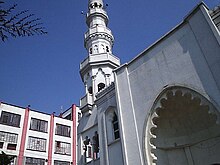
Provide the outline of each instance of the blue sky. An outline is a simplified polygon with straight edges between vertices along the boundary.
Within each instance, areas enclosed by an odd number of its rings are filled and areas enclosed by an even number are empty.
[[[10,39],[4,43],[0,42],[0,100],[7,103],[25,107],[30,104],[32,109],[48,113],[56,112],[58,115],[61,111],[61,106],[64,110],[70,107],[73,103],[79,105],[79,99],[83,96],[85,92],[81,78],[79,74],[79,64],[87,55],[84,45],[84,33],[88,30],[85,21],[85,16],[81,14],[81,11],[87,11],[88,0],[65,0],[61,1],[55,0],[11,0],[6,2],[11,4],[18,3],[17,11],[28,9],[37,16],[41,18],[48,32],[47,35]],[[113,53],[120,58],[122,64],[129,61],[146,48],[182,21],[185,16],[201,1],[197,0],[161,0],[157,1],[153,0],[104,0],[108,5],[107,11],[110,19],[109,27],[112,31],[115,38]],[[210,9],[220,4],[220,0],[204,0]]]

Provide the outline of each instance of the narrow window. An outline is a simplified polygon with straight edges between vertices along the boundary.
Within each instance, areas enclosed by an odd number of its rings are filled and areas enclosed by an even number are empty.
[[[109,48],[110,47],[106,46],[106,52],[109,52]]]
[[[0,148],[3,148],[4,142],[0,142]]]
[[[98,46],[96,44],[94,47],[94,53],[98,53],[99,51],[98,50]]]
[[[20,125],[20,121],[21,115],[16,114],[3,111],[2,112],[0,120],[0,123],[6,125],[10,126],[19,127]]]
[[[116,114],[114,111],[114,115],[112,123],[113,127],[114,137],[115,140],[120,138],[119,127],[118,123],[118,119]]]
[[[98,86],[98,92],[105,88],[105,84],[103,83],[99,83]]]
[[[66,137],[70,137],[70,130],[71,130],[70,126],[63,125],[59,124],[56,124],[56,135],[65,136]]]
[[[84,156],[86,162],[84,163],[91,161],[92,159],[92,149],[90,141],[90,139],[87,135],[83,141],[84,147],[83,146],[84,154],[85,158]]]
[[[93,94],[93,90],[91,86],[88,88],[88,90],[89,94]]]
[[[98,7],[98,5],[95,1],[94,6],[97,7]]]
[[[96,130],[95,134],[92,139],[93,139],[93,159],[95,159],[99,158],[99,136]]]
[[[92,54],[92,48],[90,48],[90,54]]]
[[[92,158],[92,147],[90,146],[88,146],[88,152],[87,155],[88,153],[87,157],[89,158]]]
[[[101,46],[103,53],[105,52],[105,47],[102,43]]]

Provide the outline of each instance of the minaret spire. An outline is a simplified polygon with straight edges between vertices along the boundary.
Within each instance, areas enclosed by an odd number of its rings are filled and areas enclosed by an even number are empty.
[[[80,65],[80,71],[81,77],[85,86],[86,91],[86,95],[81,99],[80,104],[80,108],[83,113],[89,111],[94,104],[95,98],[96,93],[100,91],[110,85],[114,81],[113,70],[120,65],[120,61],[117,57],[112,54],[112,49],[114,41],[114,38],[110,29],[107,27],[109,19],[107,13],[104,8],[103,0],[89,0],[88,7],[88,12],[86,15],[86,23],[88,27],[88,31],[85,34],[84,41],[84,45],[87,51],[88,55],[84,61]]]

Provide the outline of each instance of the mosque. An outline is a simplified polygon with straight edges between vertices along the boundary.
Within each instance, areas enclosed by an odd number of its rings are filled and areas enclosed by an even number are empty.
[[[78,128],[77,137],[78,144],[77,148],[78,156],[77,160],[79,165],[87,164],[90,165],[203,165],[220,164],[220,67],[220,8],[216,7],[215,9],[211,10],[202,2],[195,7],[184,19],[181,23],[139,54],[131,61],[125,64],[120,65],[120,59],[113,54],[112,50],[114,39],[112,32],[107,26],[109,19],[102,0],[89,0],[86,22],[88,30],[85,34],[84,44],[87,51],[88,55],[80,64],[80,74],[86,91],[84,96],[80,100],[80,109],[82,113]]]
[[[85,94],[80,100],[80,106],[73,105],[61,115],[57,116],[36,111],[31,109],[0,102],[0,150],[13,158],[10,165],[107,165],[215,165],[220,164],[220,6],[210,10],[203,1],[195,7],[189,14],[185,16],[182,22],[143,51],[128,63],[120,64],[120,59],[114,55],[112,50],[114,41],[114,37],[108,26],[109,19],[102,0],[88,0],[88,12],[85,17],[88,30],[85,34],[84,43],[88,55],[80,64],[80,73],[85,89]]]

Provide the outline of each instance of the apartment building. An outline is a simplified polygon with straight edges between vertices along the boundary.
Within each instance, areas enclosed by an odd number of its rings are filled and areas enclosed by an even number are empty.
[[[14,159],[10,165],[65,165],[76,164],[76,128],[78,117],[78,108],[74,104],[67,110],[62,114],[55,116],[55,114],[48,114],[40,112],[30,109],[30,107],[25,108],[1,102],[0,105],[0,150],[9,155],[14,157]]]

